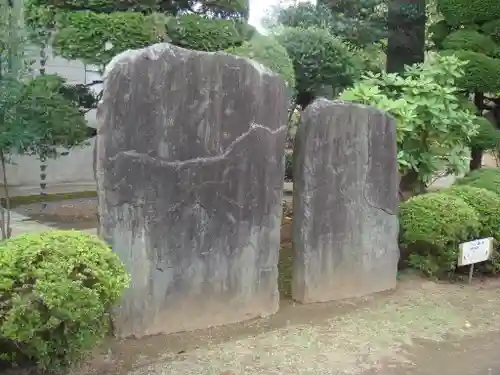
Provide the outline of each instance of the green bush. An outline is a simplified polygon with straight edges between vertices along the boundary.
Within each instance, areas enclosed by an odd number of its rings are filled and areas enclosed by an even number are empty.
[[[498,19],[488,22],[482,25],[482,31],[491,37],[495,42],[500,43],[500,14],[498,18]]]
[[[441,20],[437,22],[436,22],[429,26],[428,31],[431,36],[431,40],[440,48],[443,41],[449,34],[451,31],[451,27],[447,24],[445,20]]]
[[[470,147],[477,148],[483,150],[491,150],[495,149],[500,141],[500,130],[490,121],[484,117],[477,117],[476,122],[479,126],[478,128],[478,132],[475,136],[471,137]]]
[[[500,240],[500,196],[486,189],[465,185],[453,186],[447,189],[441,190],[440,193],[447,194],[460,198],[477,212],[479,216],[480,226],[481,224],[479,235],[481,237],[493,237]]]
[[[0,347],[4,356],[16,363],[32,363],[44,370],[59,370],[68,368],[99,343],[108,332],[109,319],[108,311],[121,295],[128,283],[128,277],[123,266],[116,255],[97,237],[77,231],[54,231],[39,233],[29,233],[0,243]]]
[[[454,55],[462,61],[467,61],[465,68],[465,75],[460,78],[457,83],[460,88],[468,91],[491,92],[497,92],[500,85],[500,59],[496,59],[489,57],[484,54],[465,50],[446,50],[441,52],[442,55]]]
[[[477,212],[460,198],[448,194],[436,193],[430,193],[411,198],[400,205],[400,241],[403,259],[407,261],[409,266],[420,270],[428,275],[441,277],[453,273],[456,267],[460,243],[478,237],[481,228]]]
[[[314,28],[289,27],[284,29],[275,36],[279,43],[285,47],[293,63],[296,80],[296,90],[300,98],[305,97],[313,98],[317,96],[334,97],[344,89],[352,85],[355,80],[360,76],[359,62],[342,41],[331,35],[326,29]],[[298,100],[297,104],[304,106],[309,104],[310,100],[303,101]]]
[[[171,18],[167,23],[167,34],[170,39],[172,44],[185,48],[194,50],[214,52],[228,49],[229,48],[239,46],[244,42],[247,35],[245,30],[245,35],[240,34],[239,29],[242,30],[241,25],[237,25],[235,21],[230,19],[212,19],[192,14],[186,14],[175,18]]]
[[[500,195],[500,168],[481,168],[481,169],[473,171],[457,181],[457,185],[467,185],[488,190]]]
[[[491,57],[497,57],[500,51],[498,45],[488,36],[480,33],[474,30],[461,29],[451,33],[442,41],[442,48],[448,50],[468,50],[474,52],[482,53]]]
[[[287,83],[290,88],[295,88],[295,78],[293,65],[285,48],[278,43],[274,38],[255,33],[253,38],[239,47],[228,49],[227,52],[236,55],[252,59],[260,63],[275,72],[281,75]]]
[[[448,194],[460,198],[478,213],[480,227],[479,238],[493,237],[496,243],[495,248],[498,246],[500,239],[500,196],[488,190],[471,186],[461,185],[439,191],[444,194]],[[492,255],[490,261],[482,264],[482,271],[496,273],[500,268],[500,253],[497,248]]]

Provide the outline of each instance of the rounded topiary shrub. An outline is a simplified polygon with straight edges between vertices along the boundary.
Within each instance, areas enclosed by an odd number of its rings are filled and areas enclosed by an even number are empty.
[[[461,186],[455,186],[440,191],[440,193],[447,194],[460,198],[478,213],[481,226],[479,236],[484,237],[492,237],[500,239],[500,196],[490,191],[483,188],[478,188],[473,186],[463,185]]]
[[[82,232],[53,230],[41,233],[30,233],[4,241],[0,243],[0,348],[4,356],[3,360],[8,359],[15,364],[35,365],[44,370],[59,370],[68,368],[99,343],[108,332],[109,319],[108,312],[127,286],[128,276],[123,265],[107,245],[96,237]]]
[[[304,108],[317,96],[334,97],[355,82],[360,76],[360,60],[353,54],[342,40],[332,35],[326,29],[316,28],[287,27],[280,30],[276,35],[278,42],[284,46],[293,64],[295,73],[297,97],[297,104]]]
[[[228,49],[227,52],[234,55],[245,57],[252,59],[267,67],[272,71],[281,75],[291,89],[294,89],[295,85],[295,78],[293,65],[291,60],[288,55],[287,50],[282,46],[272,37],[262,35],[256,32],[252,38],[241,45],[241,46]]]
[[[430,193],[414,197],[405,202],[401,203],[399,216],[400,222],[400,243],[403,260],[411,267],[421,270],[426,274],[441,277],[453,273],[456,267],[460,243],[475,238],[479,235],[480,225],[478,213],[458,197],[441,193]]]
[[[475,187],[482,188],[486,189],[500,195],[500,168],[481,168],[481,169],[473,171],[457,181],[457,185],[467,185]]]
[[[478,131],[476,135],[472,137],[469,145],[471,147],[483,150],[491,150],[496,149],[500,141],[500,130],[490,121],[484,117],[476,117],[476,123],[478,126]]]
[[[479,217],[480,227],[479,238],[493,237],[498,245],[500,238],[500,196],[486,189],[465,185],[460,186],[454,186],[448,189],[441,190],[440,193],[448,194],[460,198],[477,212]],[[500,253],[495,251],[490,261],[484,263],[483,271],[492,272],[497,272],[500,268]]]

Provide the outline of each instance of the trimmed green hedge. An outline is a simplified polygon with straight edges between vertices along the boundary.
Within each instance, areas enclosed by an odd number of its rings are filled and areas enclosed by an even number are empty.
[[[500,195],[500,168],[481,168],[470,173],[457,181],[457,185],[466,185],[485,189],[493,192]]]
[[[442,48],[448,50],[466,50],[481,53],[491,57],[495,57],[499,56],[500,52],[499,46],[488,36],[473,30],[462,29],[451,33],[442,41]]]
[[[426,274],[440,277],[453,273],[456,267],[460,243],[477,237],[481,229],[478,213],[471,207],[458,197],[438,192],[421,195],[412,198],[400,204],[400,241],[402,257],[412,267],[420,270]]]
[[[247,35],[245,30],[244,35],[240,34],[242,30],[241,25],[237,25],[234,20],[218,19],[210,19],[205,17],[192,14],[187,14],[174,18],[170,18],[166,25],[167,29],[167,34],[172,44],[185,48],[195,50],[212,52],[224,50],[242,45]]]
[[[281,75],[287,83],[290,88],[295,88],[295,76],[292,62],[285,48],[278,43],[274,38],[255,33],[252,39],[244,43],[239,47],[235,47],[227,50],[228,53],[252,59],[267,67],[271,70]]]
[[[457,25],[480,23],[500,18],[500,1],[496,0],[438,0],[438,9],[449,23]]]
[[[128,49],[134,49],[147,46],[156,42],[155,25],[153,21],[143,14],[135,12],[114,12],[110,14],[86,11],[68,12],[58,17],[57,31],[52,45],[56,53],[67,60],[79,59],[89,64],[105,65],[116,55]]]

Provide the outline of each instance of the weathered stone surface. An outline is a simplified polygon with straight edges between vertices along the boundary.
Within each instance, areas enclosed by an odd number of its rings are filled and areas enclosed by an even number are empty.
[[[190,51],[166,44],[159,44],[145,49],[127,52],[116,57],[107,68],[103,98],[98,109],[100,123],[96,159],[101,235],[121,257],[132,276],[132,283],[115,315],[114,323],[118,336],[139,336],[188,330],[229,323],[275,313],[278,308],[277,274],[287,112],[287,91],[282,79],[248,60],[227,55]]]
[[[397,203],[398,170],[396,155],[396,129],[394,120],[389,116],[373,108],[352,103],[319,99],[309,106],[303,114],[295,142],[293,229],[294,259],[292,285],[293,298],[304,303],[329,301],[365,295],[395,287],[399,251],[397,241],[398,234]]]

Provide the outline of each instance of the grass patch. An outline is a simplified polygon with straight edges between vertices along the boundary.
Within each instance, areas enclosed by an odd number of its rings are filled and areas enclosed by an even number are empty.
[[[10,197],[10,207],[15,208],[23,205],[41,202],[41,201],[48,202],[53,202],[71,199],[88,198],[97,198],[97,191],[83,191],[81,192],[59,193],[53,194],[49,194],[46,196],[34,195]],[[2,207],[6,208],[6,203],[5,198],[0,198],[0,203]]]

